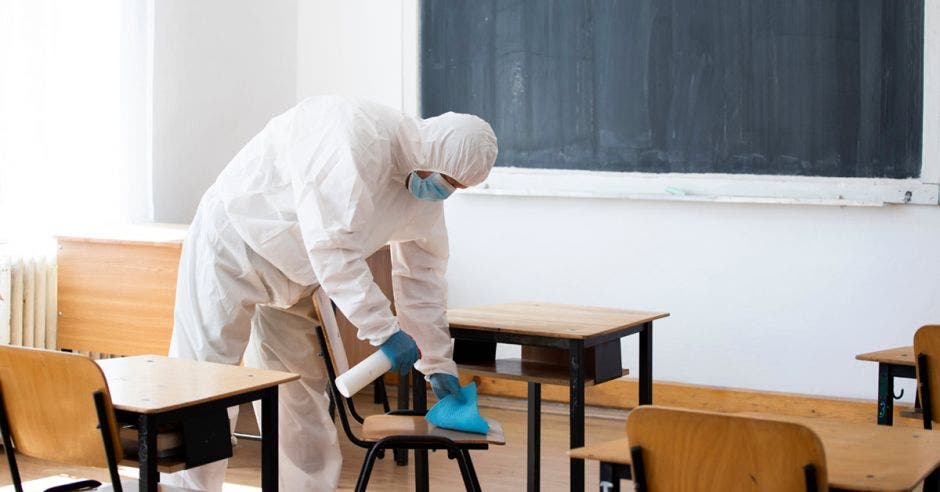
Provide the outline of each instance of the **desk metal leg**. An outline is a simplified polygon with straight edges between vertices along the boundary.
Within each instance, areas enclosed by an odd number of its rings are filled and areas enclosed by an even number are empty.
[[[614,465],[601,461],[600,464],[600,492],[620,492],[620,479],[616,475],[614,471]]]
[[[541,407],[541,384],[534,382],[528,382],[527,443],[527,488],[528,492],[538,492],[540,489],[540,429],[541,417],[540,413]]]
[[[647,405],[652,404],[652,393],[653,341],[652,322],[647,322],[639,333],[639,390],[638,401],[639,405]]]
[[[147,414],[140,414],[138,421],[138,429],[139,437],[138,448],[139,470],[139,490],[142,492],[156,492],[158,488],[159,475],[157,465],[158,458],[157,441],[157,430],[154,416]]]
[[[923,492],[940,492],[940,469],[936,469],[929,474],[926,478],[923,483]]]
[[[878,404],[877,423],[880,425],[893,425],[894,377],[890,365],[883,363],[879,363],[878,388]]]
[[[570,420],[569,425],[570,437],[569,450],[584,446],[585,389],[584,384],[585,371],[584,364],[584,345],[582,340],[572,340],[569,346],[569,360]],[[584,490],[584,461],[579,459],[570,459],[570,490],[580,492]]]
[[[262,413],[261,417],[262,453],[262,490],[266,492],[273,492],[278,490],[278,394],[278,388],[275,386],[265,390],[261,401]]]
[[[600,492],[620,492],[620,481],[630,479],[631,475],[629,465],[611,463],[600,461]]]
[[[429,492],[428,456],[428,450],[415,450],[415,488],[416,492]],[[424,374],[412,368],[413,402],[413,407],[415,411],[427,411],[427,401],[426,384],[424,380]]]
[[[408,376],[399,376],[399,382],[397,390],[397,410],[406,410],[410,408],[410,394],[409,385],[410,380]],[[407,466],[408,462],[408,454],[407,450],[401,449],[394,449],[393,454],[395,462],[398,466]]]

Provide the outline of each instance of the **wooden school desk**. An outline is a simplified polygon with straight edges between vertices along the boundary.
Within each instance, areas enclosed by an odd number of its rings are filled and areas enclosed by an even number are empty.
[[[540,303],[517,303],[448,310],[451,336],[455,339],[455,358],[462,370],[527,381],[529,389],[527,482],[529,491],[539,490],[540,456],[540,383],[565,384],[569,385],[570,431],[570,449],[584,445],[584,399],[586,382],[597,384],[623,376],[620,340],[628,335],[639,334],[639,404],[652,404],[652,331],[653,321],[670,315],[666,313]],[[584,490],[584,461],[574,456],[570,461],[570,486],[572,491]],[[523,345],[523,358],[519,360],[495,360],[496,343]]]
[[[105,374],[118,421],[137,423],[139,428],[138,453],[141,491],[156,491],[158,482],[157,427],[167,423],[177,423],[188,417],[197,417],[201,414],[223,411],[229,407],[260,399],[262,403],[262,491],[276,491],[278,487],[278,420],[277,403],[278,385],[299,379],[297,374],[149,355],[138,356],[97,361]],[[177,471],[187,466],[179,460],[160,463],[161,470],[169,472]]]
[[[57,348],[75,351],[122,355],[167,354],[173,323],[173,313],[178,266],[187,226],[178,224],[147,224],[118,226],[79,231],[57,236],[59,246],[57,279],[58,319]]]
[[[916,379],[915,363],[912,345],[908,346],[855,355],[857,360],[877,362],[879,367],[878,374],[878,398],[877,421],[879,425],[893,425],[894,379],[896,377]]]
[[[810,417],[796,417],[756,413],[745,413],[740,415],[799,423],[808,427],[818,435],[825,450],[830,488],[844,490],[871,491],[910,491],[926,479],[936,480],[940,463],[940,434],[924,429],[896,428],[868,424],[846,423]],[[619,491],[619,478],[630,478],[630,456],[628,440],[624,437],[616,440],[601,442],[569,451],[571,457],[601,461],[601,490]]]

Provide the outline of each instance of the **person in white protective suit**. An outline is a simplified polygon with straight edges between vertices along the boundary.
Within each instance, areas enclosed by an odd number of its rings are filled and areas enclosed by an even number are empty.
[[[496,138],[488,123],[474,116],[450,113],[423,120],[372,102],[332,96],[309,98],[274,119],[238,153],[203,196],[183,247],[179,272],[170,356],[263,368],[296,372],[302,379],[282,386],[279,393],[280,490],[335,490],[342,463],[335,428],[328,413],[327,377],[315,343],[314,321],[309,317],[312,291],[320,286],[359,330],[358,335],[388,354],[396,370],[407,370],[412,364],[426,376],[439,397],[459,391],[446,316],[446,279],[448,244],[442,201],[455,189],[479,184],[487,177],[497,156]],[[164,483],[201,490],[220,491],[226,466],[224,461],[161,477]],[[398,316],[393,315],[388,301],[374,282],[365,259],[387,243],[391,243],[393,284]]]

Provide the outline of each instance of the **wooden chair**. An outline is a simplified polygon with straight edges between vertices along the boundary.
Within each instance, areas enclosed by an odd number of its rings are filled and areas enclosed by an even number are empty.
[[[356,486],[356,491],[365,491],[376,459],[383,456],[386,449],[425,450],[447,450],[448,458],[457,460],[465,487],[469,491],[480,491],[480,485],[468,451],[486,449],[491,445],[503,445],[505,441],[501,427],[496,421],[488,420],[490,431],[486,436],[437,428],[427,422],[424,417],[425,412],[402,410],[361,418],[361,436],[353,431],[346,411],[355,409],[352,398],[342,397],[335,385],[337,375],[348,370],[348,359],[336,320],[337,308],[320,288],[313,294],[321,325],[316,329],[329,378],[332,397],[345,434],[354,444],[367,450]]]
[[[14,452],[41,459],[74,465],[108,468],[112,484],[100,490],[137,490],[138,481],[130,479],[121,480],[116,467],[124,454],[107,383],[99,366],[87,357],[74,354],[22,347],[0,346],[0,429],[15,491],[22,492],[22,484]],[[84,489],[101,486],[100,481],[86,480],[48,489],[59,491]],[[168,487],[161,486],[161,490],[172,490]]]
[[[641,406],[631,412],[627,421],[627,433],[631,448],[631,458],[636,491],[708,491],[712,490],[795,491],[827,491],[827,470],[823,444],[814,432],[800,424],[731,415],[648,406]]]
[[[913,350],[916,358],[916,373],[923,420],[924,429],[932,429],[932,424],[940,421],[933,411],[939,404],[940,388],[936,387],[940,380],[940,325],[928,325],[920,327],[915,334]]]

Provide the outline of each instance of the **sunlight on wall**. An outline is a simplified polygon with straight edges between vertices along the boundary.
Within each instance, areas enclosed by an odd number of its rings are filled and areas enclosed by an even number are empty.
[[[88,224],[128,220],[131,208],[126,197],[128,166],[141,166],[145,163],[123,162],[122,135],[122,101],[127,102],[127,87],[122,82],[122,45],[127,50],[127,43],[122,43],[122,16],[133,2],[122,3],[118,0],[88,2],[14,0],[0,2],[0,122],[0,238],[39,234]]]

